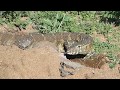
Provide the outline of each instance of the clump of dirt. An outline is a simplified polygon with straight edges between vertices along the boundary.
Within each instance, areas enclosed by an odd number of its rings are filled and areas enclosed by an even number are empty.
[[[15,33],[19,31],[17,27],[13,27],[11,28],[6,24],[2,24],[4,25],[0,25],[0,32],[8,32]]]
[[[15,46],[10,47],[8,46],[0,46],[0,59],[1,57],[0,62],[0,78],[11,79],[16,78],[21,79],[28,78],[26,79],[35,78],[33,79],[38,78],[56,78],[60,77],[59,70],[60,61],[55,49],[49,46],[47,46],[44,44],[48,44],[47,43],[43,43],[45,46],[40,48],[33,48],[25,50],[22,50]]]
[[[105,38],[105,36],[101,34],[99,34],[95,31],[94,33],[93,31],[92,37],[96,38],[100,41],[103,42],[107,42],[107,38]]]
[[[65,79],[69,79],[67,78],[72,79],[120,79],[120,72],[119,74],[118,69],[119,65],[114,68],[115,69],[110,69],[108,65],[109,64],[104,64],[106,65],[102,65],[104,66],[100,69],[95,68],[91,68],[87,67],[83,68],[80,69],[79,72],[78,71],[75,75],[71,76],[65,77]]]
[[[103,65],[100,69],[96,68],[87,67],[81,68],[73,75],[69,75],[65,77],[61,77],[60,74],[59,70],[60,66],[61,56],[60,58],[60,53],[58,53],[53,44],[49,42],[41,42],[40,46],[35,48],[32,48],[24,50],[19,49],[17,46],[11,46],[13,47],[8,46],[4,46],[0,45],[0,78],[3,79],[111,79],[120,78],[120,74],[118,69],[119,67],[119,65],[112,69],[110,69],[108,64],[107,63]]]
[[[15,26],[13,26],[10,28],[11,27],[6,24],[2,24],[4,25],[0,25],[0,32],[4,32],[17,33],[23,33],[21,34],[27,33],[31,33],[38,32],[38,30],[36,30],[32,27],[34,27],[34,24],[28,24],[25,29],[21,28],[21,29]],[[28,19],[28,17],[24,17],[20,19],[22,20],[20,21],[26,21],[24,20]]]

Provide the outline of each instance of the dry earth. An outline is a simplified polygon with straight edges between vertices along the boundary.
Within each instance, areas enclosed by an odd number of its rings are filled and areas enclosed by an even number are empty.
[[[73,75],[69,75],[65,77],[61,77],[60,74],[59,70],[60,66],[60,59],[61,61],[60,53],[58,53],[53,44],[49,42],[41,42],[41,46],[40,44],[39,48],[33,48],[25,50],[22,50],[15,46],[10,47],[8,46],[4,46],[0,45],[0,78],[3,79],[117,79],[115,78],[119,79],[120,78],[120,74],[118,69],[119,65],[114,68],[115,69],[110,69],[108,66],[108,64],[103,65],[101,68],[101,69],[86,67],[80,69]]]
[[[73,75],[69,75],[65,77],[61,77],[60,74],[59,70],[60,66],[60,61],[64,59],[60,57],[62,56],[57,52],[57,48],[52,43],[48,42],[41,42],[40,46],[36,48],[34,48],[23,50],[20,49],[16,46],[11,46],[13,47],[8,46],[4,46],[0,45],[0,79],[120,79],[120,74],[119,69],[120,65],[117,65],[115,68],[111,69],[109,67],[107,63],[103,65],[100,69],[96,68],[87,67],[81,68]],[[0,25],[0,31],[8,31],[7,27],[6,26],[2,27]],[[102,41],[107,41],[102,36],[95,34],[93,35],[96,36],[99,38],[101,38]],[[27,30],[25,31],[30,32],[34,32],[34,30],[29,31]],[[23,32],[25,32],[24,30]]]

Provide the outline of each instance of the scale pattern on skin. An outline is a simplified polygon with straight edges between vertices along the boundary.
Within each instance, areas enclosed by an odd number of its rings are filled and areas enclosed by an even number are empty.
[[[92,50],[92,48],[93,38],[89,35],[81,33],[71,33],[67,32],[59,33],[52,33],[46,34],[34,33],[24,34],[20,35],[12,33],[2,33],[1,31],[0,36],[0,43],[1,45],[5,45],[12,46],[13,44],[17,46],[22,49],[26,49],[31,47],[34,48],[35,44],[36,44],[42,41],[48,41],[53,43],[58,47],[58,51],[66,54],[72,54],[70,55],[79,54],[87,54],[91,52]]]

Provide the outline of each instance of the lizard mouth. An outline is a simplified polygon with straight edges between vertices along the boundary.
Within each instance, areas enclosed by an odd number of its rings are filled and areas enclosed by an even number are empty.
[[[65,54],[73,55],[80,54],[77,52],[69,52],[69,51]]]
[[[70,48],[67,49],[66,53],[71,55],[75,55],[83,53],[82,52],[82,50],[81,45],[78,45],[78,46]]]
[[[87,55],[85,54],[73,54],[75,55],[69,54],[63,54],[65,55],[67,59],[75,59],[80,58],[78,59],[83,58]]]
[[[79,45],[73,48],[67,48],[66,52],[65,53],[66,58],[69,59],[83,58],[88,54],[82,49],[81,45]]]

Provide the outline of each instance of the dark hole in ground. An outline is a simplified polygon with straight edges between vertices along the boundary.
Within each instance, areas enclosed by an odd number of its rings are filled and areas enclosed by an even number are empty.
[[[87,55],[85,54],[81,54],[73,55],[65,54],[66,58],[68,59],[72,59],[83,58]]]

